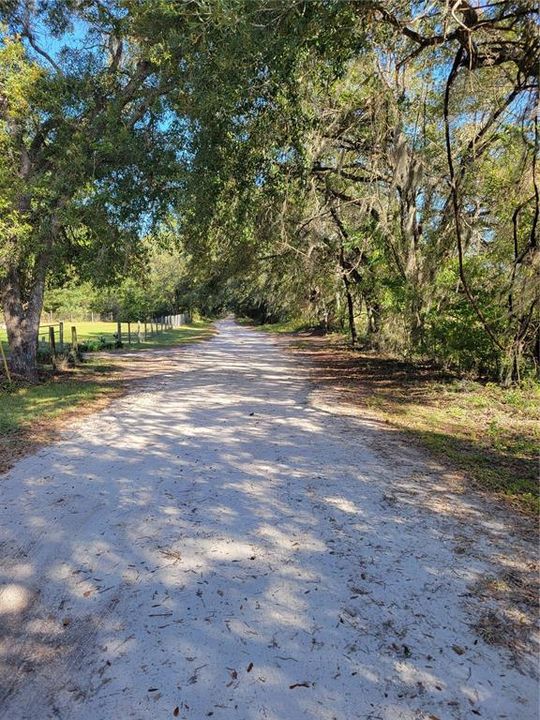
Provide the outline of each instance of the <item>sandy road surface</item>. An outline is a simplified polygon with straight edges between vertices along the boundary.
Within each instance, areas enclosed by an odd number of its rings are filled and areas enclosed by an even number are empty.
[[[384,452],[384,430],[364,420],[335,415],[315,400],[304,369],[269,338],[224,320],[214,340],[185,349],[162,351],[167,370],[136,385],[131,393],[106,410],[85,419],[61,441],[24,460],[0,480],[1,543],[0,548],[0,718],[12,720],[56,718],[82,720],[185,718],[292,720],[311,718],[330,720],[469,720],[536,719],[537,692],[529,643],[519,661],[506,649],[485,643],[471,628],[490,602],[470,590],[479,578],[497,573],[528,550],[484,500],[453,495],[416,452],[396,444]]]

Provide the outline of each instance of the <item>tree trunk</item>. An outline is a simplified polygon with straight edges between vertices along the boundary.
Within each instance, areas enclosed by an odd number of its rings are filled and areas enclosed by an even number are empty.
[[[540,380],[540,331],[537,331],[534,342],[533,357],[537,379]]]
[[[350,283],[346,271],[343,269],[342,275],[344,284],[347,303],[349,328],[351,337],[351,346],[355,347],[357,343],[357,332],[355,323],[354,308],[354,303],[350,288]]]
[[[351,290],[351,284],[350,275],[354,273],[358,281],[362,280],[353,266],[346,260],[345,255],[344,241],[349,239],[347,231],[340,217],[336,208],[332,205],[330,210],[341,239],[340,243],[339,262],[342,277],[345,289],[345,293],[347,302],[349,327],[352,347],[356,347],[358,338],[356,328],[354,312],[354,302]]]
[[[58,229],[57,215],[53,211],[48,218],[40,217],[40,229],[47,227],[47,231],[42,237],[43,243],[36,254],[32,272],[29,276],[25,277],[15,258],[9,264],[5,275],[0,282],[0,300],[3,308],[9,347],[9,364],[13,374],[34,382],[38,382],[37,359],[37,349],[39,325],[42,309],[46,274],[54,236]],[[15,125],[13,130],[20,140],[20,162],[19,177],[25,184],[32,172],[31,158],[24,143],[22,128]],[[27,219],[31,206],[31,198],[29,194],[23,193],[18,199],[14,207],[21,218]],[[55,205],[55,211],[63,206],[65,199],[60,196]]]
[[[45,278],[45,263],[41,261],[36,269],[37,275],[29,292],[26,303],[22,296],[19,275],[17,269],[12,268],[3,282],[1,288],[1,295],[9,346],[9,364],[13,374],[22,377],[31,382],[37,382],[38,378],[37,365],[37,348],[39,324],[42,309]]]
[[[380,331],[380,314],[381,310],[378,302],[373,300],[368,294],[364,294],[364,298],[367,314],[367,333],[370,344],[375,344],[374,340],[378,335]]]
[[[410,310],[410,328],[409,326],[410,342],[412,351],[420,350],[420,352],[424,352],[425,313],[422,300],[419,295],[415,294],[411,301]]]
[[[508,352],[507,356],[502,364],[500,376],[500,383],[503,387],[508,388],[521,382],[521,371],[522,345],[518,342],[514,342]]]

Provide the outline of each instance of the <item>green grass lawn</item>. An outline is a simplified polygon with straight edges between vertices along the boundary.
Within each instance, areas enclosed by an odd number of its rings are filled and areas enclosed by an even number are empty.
[[[93,339],[98,340],[102,336],[113,342],[117,327],[115,322],[104,322],[98,321],[94,322],[78,321],[64,321],[64,329],[65,341],[69,342],[71,338],[71,327],[76,326],[79,340]],[[7,343],[7,335],[5,329],[0,328],[0,339]],[[40,339],[47,334],[48,331],[43,325],[40,329]],[[57,343],[58,341],[58,328],[55,328]],[[127,329],[127,324],[122,327]]]
[[[131,338],[128,333],[128,326],[125,322],[121,326],[123,348],[143,349],[172,346],[202,340],[211,336],[212,332],[211,323],[206,320],[195,320],[191,324],[176,328],[168,328],[161,332],[155,331],[150,335],[150,325],[147,323],[147,338],[144,340],[144,325],[141,324],[141,343],[138,339],[137,323],[131,323]],[[90,340],[98,341],[102,337],[108,342],[114,342],[118,324],[114,322],[81,322],[76,324],[79,341]]]
[[[116,322],[105,322],[97,321],[93,322],[85,321],[76,321],[72,323],[70,322],[65,322],[65,335],[68,340],[71,336],[71,325],[77,327],[77,333],[79,341],[88,340],[99,340],[102,336],[109,342],[113,342],[117,327]]]
[[[197,320],[188,325],[173,329],[168,329],[161,333],[156,333],[152,336],[148,336],[146,341],[138,343],[136,329],[132,334],[132,342],[131,349],[141,349],[165,347],[188,343],[208,339],[213,335],[213,327],[211,322],[207,320]],[[127,335],[122,328],[122,340],[124,348],[129,347]]]
[[[94,359],[75,369],[51,378],[37,385],[20,385],[8,392],[0,391],[0,402],[2,411],[0,415],[0,435],[4,433],[12,433],[24,426],[28,426],[38,419],[53,418],[59,415],[65,410],[90,401],[116,388],[109,375],[114,369],[111,365],[99,359]]]
[[[137,323],[131,323],[131,348],[138,349],[169,346],[201,340],[212,335],[211,324],[208,320],[195,320],[191,324],[174,329],[167,329],[162,333],[155,332],[150,336],[150,324],[147,325],[148,333],[146,341],[144,339],[138,344]],[[80,342],[87,340],[99,341],[102,337],[107,342],[114,342],[117,329],[117,322],[87,321],[78,321],[70,322],[66,321],[64,325],[64,336],[65,342],[71,342],[71,328],[73,324],[77,329],[77,335]],[[129,347],[128,340],[128,323],[122,323],[122,341],[125,347]],[[7,344],[6,331],[0,327],[0,340]],[[46,333],[41,332],[40,337]],[[143,325],[141,332],[145,329]]]

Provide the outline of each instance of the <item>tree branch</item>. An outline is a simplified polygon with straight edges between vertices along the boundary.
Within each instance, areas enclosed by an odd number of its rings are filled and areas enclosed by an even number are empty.
[[[451,193],[458,252],[459,274],[466,296],[490,339],[499,350],[505,350],[489,325],[483,313],[470,289],[464,268],[464,255],[461,226],[458,191],[455,171],[452,153],[449,116],[449,100],[452,85],[458,73],[462,61],[464,50],[460,47],[456,55],[446,83],[444,98],[444,110],[445,140],[448,166],[450,177]]]

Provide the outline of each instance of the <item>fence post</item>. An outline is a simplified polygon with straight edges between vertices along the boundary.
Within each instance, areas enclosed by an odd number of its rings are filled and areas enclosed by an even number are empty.
[[[138,344],[141,344],[142,340],[141,327],[141,323],[139,319],[137,322],[137,340]]]
[[[73,354],[73,358],[74,362],[76,361],[78,350],[78,342],[76,326],[72,326],[71,329],[71,341]]]
[[[121,331],[121,323],[118,319],[117,324],[117,343],[120,344],[121,344],[122,340]]]
[[[59,343],[60,351],[63,352],[64,348],[64,324],[61,320],[59,323]]]
[[[51,356],[52,363],[53,369],[57,369],[56,353],[55,332],[53,326],[49,326],[49,340]]]
[[[131,346],[131,323],[129,320],[127,324],[128,326],[128,345]]]
[[[144,324],[144,339],[146,342],[147,338],[147,321],[145,321]]]

